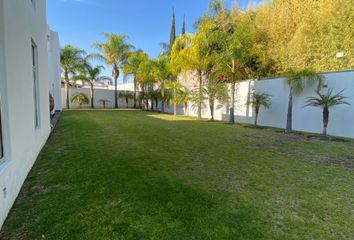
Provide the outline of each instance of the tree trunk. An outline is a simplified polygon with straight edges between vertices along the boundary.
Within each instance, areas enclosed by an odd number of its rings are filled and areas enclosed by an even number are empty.
[[[106,107],[106,102],[104,100],[103,104],[104,110]]]
[[[66,99],[66,108],[69,109],[70,109],[70,104],[69,89],[69,80],[68,73],[66,70],[64,74],[65,81],[65,85]]]
[[[117,85],[118,75],[116,75],[114,79],[115,79],[115,108],[118,108],[118,94]]]
[[[115,63],[113,66],[112,74],[114,78],[115,82],[115,108],[118,108],[118,91],[117,87],[119,75],[120,74],[118,66]]]
[[[260,109],[256,107],[255,112],[255,120],[254,125],[257,126],[258,118],[259,110]]]
[[[235,122],[234,110],[235,104],[235,83],[233,82],[231,86],[231,104],[230,111],[229,122],[230,124],[234,124]]]
[[[137,97],[137,93],[136,95],[137,91],[137,87],[136,78],[134,75],[134,108],[136,108]]]
[[[174,115],[177,115],[177,105],[178,104],[174,103]]]
[[[145,100],[146,107],[145,105],[145,107],[148,112],[149,110],[149,106],[148,102],[149,104],[148,100]]]
[[[153,100],[149,100],[151,101],[151,108],[150,106],[152,112],[153,110],[154,112],[154,105]]]
[[[94,88],[93,83],[90,83],[90,87],[91,101],[91,108],[94,109]]]
[[[327,129],[329,118],[329,109],[325,107],[323,110],[323,135],[326,136],[327,136]]]
[[[130,99],[126,98],[126,106],[128,109],[129,105],[129,100]]]
[[[184,102],[185,113],[188,115],[188,102]]]
[[[163,100],[161,103],[161,112],[164,113],[165,111],[165,103]]]
[[[288,105],[287,120],[285,133],[291,133],[292,131],[292,112],[293,96],[293,85],[291,85],[290,88],[289,96]]]
[[[161,93],[161,97],[162,95],[161,102],[161,112],[164,113],[165,111],[165,103],[163,99],[164,93],[165,95],[164,86],[164,82],[161,82],[161,87],[160,85]]]
[[[209,105],[211,116],[211,121],[214,121],[214,100],[213,99],[209,99]]]
[[[199,94],[201,94],[202,88],[202,71],[198,70],[199,86],[199,90],[198,88]],[[202,117],[202,104],[201,99],[199,99],[198,106],[198,119],[201,119]]]

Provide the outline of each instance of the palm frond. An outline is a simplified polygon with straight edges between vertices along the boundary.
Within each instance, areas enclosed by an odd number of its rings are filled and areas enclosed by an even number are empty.
[[[308,97],[304,106],[305,107],[311,106],[315,107],[328,108],[328,109],[338,105],[346,104],[344,105],[349,105],[351,104],[347,101],[349,98],[341,94],[344,92],[344,89],[335,94],[333,94],[333,89],[331,89],[331,88],[327,90],[327,92],[322,94],[320,91],[316,90],[315,92],[317,96],[315,97]]]

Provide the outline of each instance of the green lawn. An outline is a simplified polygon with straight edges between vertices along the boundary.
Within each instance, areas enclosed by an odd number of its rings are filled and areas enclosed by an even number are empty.
[[[303,136],[285,135],[274,129],[254,129],[239,125],[230,125],[219,122],[197,121],[190,118],[136,111],[65,111],[30,174],[0,234],[0,239],[71,239],[157,239],[282,239],[354,239],[354,142],[325,142],[317,140],[308,140]]]

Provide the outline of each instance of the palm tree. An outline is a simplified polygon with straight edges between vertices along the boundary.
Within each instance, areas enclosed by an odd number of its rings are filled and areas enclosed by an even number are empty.
[[[341,91],[335,94],[333,94],[333,90],[332,89],[328,89],[327,93],[322,94],[317,90],[315,91],[317,95],[316,97],[308,97],[307,99],[305,107],[308,106],[319,107],[323,109],[323,130],[322,132],[324,136],[327,136],[327,128],[329,120],[329,109],[335,106],[343,104],[350,105],[350,103],[345,100],[349,98],[342,95],[342,94],[344,90]]]
[[[132,74],[134,78],[134,108],[136,108],[137,98],[137,92],[138,82],[139,82],[137,73],[142,62],[147,61],[148,57],[148,55],[141,50],[139,50],[130,54],[129,55],[127,61],[124,65],[123,68],[123,72],[126,74]]]
[[[126,106],[128,109],[129,105],[129,99],[133,99],[134,98],[134,94],[130,91],[120,91],[119,93],[119,97],[120,99],[124,99],[126,102]]]
[[[118,92],[117,88],[118,80],[120,74],[120,70],[127,61],[128,57],[132,50],[133,46],[127,43],[128,37],[125,35],[117,35],[113,33],[103,33],[104,37],[106,38],[106,42],[100,43],[94,43],[92,48],[95,48],[100,52],[98,53],[90,55],[95,58],[105,62],[106,66],[112,66],[112,76],[115,82],[115,108],[118,108]]]
[[[172,99],[171,91],[170,89],[166,89],[164,86],[163,89],[161,91],[161,96],[162,106],[160,106],[164,108],[161,108],[161,112],[165,112],[164,104],[166,104],[169,109],[169,105]]]
[[[164,88],[167,89],[169,89],[171,92],[171,101],[174,105],[174,115],[177,115],[177,105],[181,103],[184,99],[182,100],[181,96],[185,95],[183,94],[182,93],[184,88],[182,84],[181,84],[177,81],[173,81],[171,82],[167,82],[164,84]],[[166,93],[165,92],[163,88],[162,94]]]
[[[257,126],[259,111],[262,106],[267,109],[271,107],[271,95],[264,92],[253,92],[251,96],[251,100],[247,103],[250,104],[254,107],[255,111],[255,118],[254,125]]]
[[[84,60],[83,56],[86,52],[82,50],[74,47],[70,45],[65,45],[61,50],[60,56],[60,60],[61,68],[63,72],[63,78],[65,86],[66,96],[66,108],[69,109],[70,107],[69,88],[70,76],[73,76],[82,66],[84,62]]]
[[[205,100],[207,100],[206,94],[206,89],[202,86],[199,90],[199,88],[192,91],[191,90],[190,100],[192,104],[192,108],[197,109],[198,119],[202,119],[202,108],[203,110],[206,106]]]
[[[219,102],[223,102],[227,100],[228,98],[228,90],[224,83],[211,79],[210,79],[206,85],[205,87],[204,85],[205,92],[208,97],[209,102],[209,106],[211,115],[211,121],[214,121],[214,115],[215,105],[215,101],[218,100]]]
[[[149,107],[148,100],[149,102],[149,97],[146,91],[141,91],[138,96],[138,100],[140,107],[144,110],[145,110],[149,111]],[[145,103],[145,104],[142,103],[146,102]]]
[[[99,103],[100,101],[103,105],[104,110],[106,108],[106,104],[111,101],[104,99],[99,99]]]
[[[85,63],[81,70],[81,73],[73,78],[75,80],[81,80],[81,81],[89,83],[90,87],[90,95],[91,107],[93,110],[94,106],[94,86],[95,82],[106,81],[110,81],[111,83],[112,79],[109,77],[105,76],[101,76],[102,71],[104,67],[99,65],[99,66],[92,67],[89,63]]]
[[[288,105],[287,120],[285,133],[291,133],[292,131],[292,110],[293,100],[294,96],[296,96],[300,94],[306,89],[310,88],[311,87],[317,82],[317,89],[318,91],[322,88],[324,80],[324,79],[323,75],[319,74],[317,74],[314,70],[310,69],[305,69],[303,70],[289,70],[287,80],[286,78],[286,83],[289,87],[289,96]]]
[[[86,94],[82,93],[77,93],[72,97],[71,102],[77,102],[75,103],[79,104],[79,105],[81,109],[83,104],[88,104],[89,102],[89,100]]]
[[[179,93],[180,102],[184,104],[184,111],[187,112],[188,108],[188,102],[190,99],[190,90],[186,87],[182,87]]]
[[[207,40],[207,35],[204,31],[198,30],[196,35],[189,34],[185,34],[180,36],[176,39],[175,43],[172,47],[171,56],[171,67],[172,71],[176,76],[183,71],[185,75],[186,74],[192,72],[197,76],[198,80],[198,84],[195,91],[199,91],[199,95],[202,95],[202,91],[204,79],[203,76],[207,75],[209,69],[212,64],[213,60],[206,44]],[[198,119],[201,119],[202,115],[202,102],[199,102],[196,107],[197,107]]]
[[[153,62],[152,69],[152,73],[153,77],[156,81],[160,83],[160,91],[159,96],[163,95],[163,92],[162,92],[165,88],[165,84],[170,82],[172,78],[172,74],[170,64],[169,62],[169,58],[163,55],[160,55],[158,59],[154,61]],[[161,111],[164,112],[164,107],[165,103],[164,98],[161,98]]]

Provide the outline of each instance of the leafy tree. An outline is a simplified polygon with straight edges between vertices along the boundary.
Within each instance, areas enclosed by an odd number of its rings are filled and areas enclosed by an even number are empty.
[[[172,22],[171,25],[170,40],[170,49],[171,49],[176,39],[176,34],[175,19],[175,12],[173,8]]]
[[[317,90],[320,90],[322,88],[324,80],[324,76],[320,74],[317,74],[314,70],[310,69],[306,69],[302,70],[289,70],[287,80],[286,78],[286,83],[289,87],[289,96],[288,105],[287,120],[285,133],[291,133],[292,131],[292,112],[293,100],[294,96],[297,96],[302,93],[305,89],[309,89],[310,88],[316,83],[317,83]]]
[[[134,78],[134,108],[136,108],[137,98],[137,91],[139,80],[137,75],[140,65],[148,59],[148,55],[144,52],[140,50],[139,52],[139,50],[130,54],[129,55],[126,64],[124,64],[123,68],[123,72],[126,74],[132,74]]]
[[[220,81],[231,84],[230,123],[234,123],[235,86],[237,82],[254,77],[258,77],[263,76],[272,69],[271,65],[272,61],[267,55],[263,53],[264,43],[264,32],[257,28],[254,19],[254,12],[240,11],[236,5],[231,9],[226,9],[223,0],[214,0],[209,3],[209,7],[207,13],[195,23],[196,25],[205,32],[207,37],[205,41],[209,55],[211,56],[212,60],[208,70],[208,75],[218,75]]]
[[[90,86],[90,97],[91,107],[93,110],[94,106],[94,85],[96,82],[107,81],[111,82],[113,80],[109,77],[105,76],[101,76],[102,72],[103,69],[104,71],[104,67],[99,65],[94,67],[92,66],[87,62],[81,67],[80,74],[75,76],[73,79],[76,81],[80,80],[84,82],[87,82]]]
[[[99,53],[93,54],[91,56],[105,62],[106,65],[112,67],[112,77],[114,78],[115,86],[115,108],[118,108],[118,89],[117,91],[118,78],[120,74],[120,69],[126,64],[128,57],[132,50],[133,46],[127,43],[128,37],[125,35],[117,35],[113,33],[103,33],[104,37],[106,38],[106,42],[101,42],[103,43],[98,42],[93,44],[93,47],[99,51]]]
[[[106,108],[106,104],[111,101],[104,99],[99,99],[99,103],[100,101],[103,105],[104,110]]]
[[[77,93],[72,97],[71,102],[77,102],[75,103],[79,104],[79,105],[81,109],[83,104],[88,104],[89,102],[89,100],[86,94],[82,93]]]
[[[304,106],[308,106],[319,107],[323,109],[323,132],[322,132],[324,136],[327,136],[327,128],[329,120],[329,109],[336,106],[343,104],[350,105],[346,100],[349,98],[342,95],[342,94],[344,90],[341,91],[335,94],[333,94],[333,90],[332,89],[328,89],[327,93],[322,94],[317,90],[315,91],[317,96],[315,97],[308,97],[306,102],[308,103]]]
[[[61,49],[60,56],[60,60],[61,68],[63,72],[63,78],[65,86],[66,96],[66,108],[69,109],[70,107],[69,88],[69,84],[72,76],[76,74],[76,73],[82,66],[84,62],[84,57],[85,51],[82,50],[78,48],[76,48],[70,45],[66,45]]]
[[[266,40],[267,42],[265,50],[274,59],[278,70],[277,75],[286,73],[287,69],[292,68],[298,69],[311,68],[318,72],[342,70],[354,68],[354,60],[353,55],[354,49],[352,45],[354,33],[353,23],[354,21],[354,1],[348,0],[293,0],[289,1],[270,1],[261,5],[254,10],[256,25],[267,33]],[[339,59],[335,57],[338,51],[343,51],[345,56]]]
[[[249,101],[248,104],[251,104],[255,110],[255,118],[254,125],[257,126],[259,111],[262,106],[267,109],[271,107],[271,95],[268,94],[264,92],[253,92]]]
[[[184,14],[183,18],[182,27],[181,35],[184,35],[186,32],[185,16]]]

